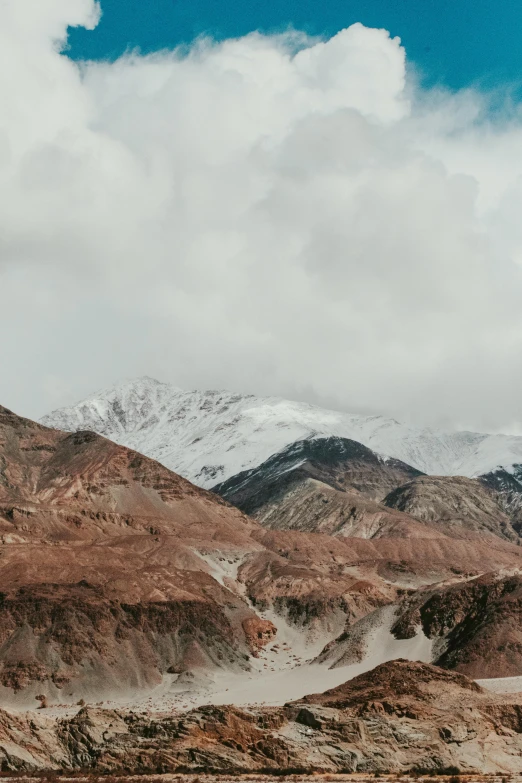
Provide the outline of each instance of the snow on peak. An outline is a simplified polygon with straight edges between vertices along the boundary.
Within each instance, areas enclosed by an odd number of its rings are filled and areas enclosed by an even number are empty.
[[[380,416],[363,416],[322,409],[309,404],[271,397],[265,398],[223,391],[186,391],[148,377],[141,377],[103,390],[70,407],[59,409],[41,419],[41,424],[68,431],[91,430],[155,459],[199,485],[208,488],[240,472],[257,466],[269,457],[295,441],[307,438],[336,436],[353,439],[381,454],[401,460],[428,474],[475,476],[522,462],[522,437],[464,432],[445,432],[429,429],[415,430],[393,419]]]

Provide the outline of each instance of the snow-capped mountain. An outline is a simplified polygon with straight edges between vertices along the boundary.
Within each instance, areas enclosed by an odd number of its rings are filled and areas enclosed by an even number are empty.
[[[92,430],[155,459],[199,485],[208,488],[244,470],[255,467],[291,443],[310,437],[338,436],[358,441],[379,454],[399,459],[423,472],[435,475],[461,475],[472,477],[488,473],[502,466],[509,470],[513,464],[522,463],[522,436],[492,435],[469,432],[446,432],[428,429],[413,429],[393,419],[377,416],[362,416],[322,409],[305,403],[219,391],[186,391],[146,377],[127,382],[99,392],[73,406],[57,410],[41,419],[42,424],[68,431]]]

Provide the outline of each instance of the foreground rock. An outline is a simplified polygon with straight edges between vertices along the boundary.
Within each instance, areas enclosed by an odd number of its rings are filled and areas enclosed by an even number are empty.
[[[31,770],[39,768],[91,768],[98,771],[168,772],[177,770],[246,772],[291,770],[343,772],[416,771],[438,772],[456,768],[466,771],[514,773],[522,771],[522,697],[509,700],[485,691],[463,675],[447,672],[432,666],[400,660],[382,666],[334,690],[277,708],[204,707],[185,714],[155,717],[84,708],[67,720],[13,718],[0,712],[0,756],[3,770]]]

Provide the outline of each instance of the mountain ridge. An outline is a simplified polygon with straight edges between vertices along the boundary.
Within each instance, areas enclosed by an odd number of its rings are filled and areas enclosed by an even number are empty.
[[[380,457],[361,444],[347,439],[332,437],[297,441],[273,456],[256,468],[239,474],[213,487],[213,491],[268,528],[283,530],[287,529],[326,533],[330,535],[369,538],[393,535],[406,538],[410,536],[435,537],[442,535],[434,529],[415,521],[413,517],[387,508],[378,502],[391,492],[422,473],[397,460]]]
[[[522,436],[515,436],[468,432],[447,432],[430,429],[415,429],[384,416],[364,416],[323,409],[309,404],[272,397],[259,397],[224,391],[183,391],[177,387],[145,377],[122,383],[96,393],[74,405],[54,411],[39,421],[46,426],[68,431],[89,429],[153,458],[202,487],[209,488],[243,471],[256,467],[272,455],[294,442],[308,438],[337,436],[357,441],[380,455],[397,459],[424,473],[434,475],[460,475],[472,478],[497,471],[513,472],[513,467],[522,464]]]

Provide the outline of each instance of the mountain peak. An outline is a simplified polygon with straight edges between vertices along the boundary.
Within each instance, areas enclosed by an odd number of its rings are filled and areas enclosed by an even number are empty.
[[[90,400],[94,397],[98,396],[105,397],[115,394],[136,393],[164,390],[171,390],[177,388],[169,384],[159,381],[156,379],[146,375],[125,379],[118,383],[101,390],[85,399]]]

